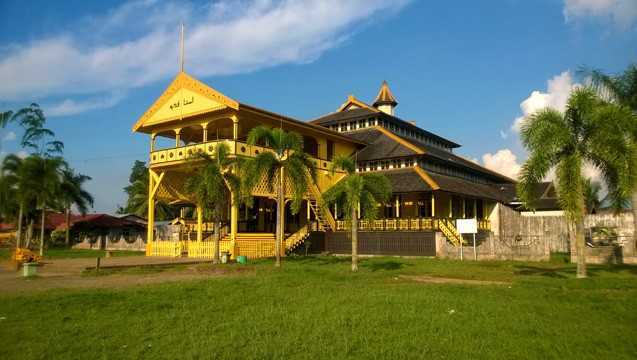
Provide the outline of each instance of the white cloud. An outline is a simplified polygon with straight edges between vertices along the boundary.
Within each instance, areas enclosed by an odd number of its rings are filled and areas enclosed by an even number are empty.
[[[72,99],[66,99],[58,103],[49,105],[44,107],[48,116],[53,117],[74,115],[91,110],[104,109],[109,108],[117,104],[124,96],[119,92],[107,97],[95,97],[80,101]]]
[[[517,156],[509,149],[502,149],[493,154],[487,153],[482,156],[482,162],[486,168],[504,175],[514,179],[517,178],[519,172],[522,166],[517,162]]]
[[[3,142],[7,142],[12,141],[16,139],[16,133],[13,131],[9,131],[2,137],[1,141]]]
[[[16,153],[17,156],[23,159],[29,156],[29,153],[24,150],[21,150]]]
[[[63,33],[24,44],[10,44],[0,58],[0,99],[9,101],[32,97],[86,94],[96,95],[138,87],[174,76],[178,69],[178,24],[181,19],[186,23],[185,57],[186,70],[196,76],[205,76],[242,73],[289,63],[301,63],[313,61],[326,51],[342,43],[352,32],[354,27],[377,15],[401,10],[411,0],[334,0],[282,1],[252,0],[241,2],[223,0],[210,5],[198,7],[191,3],[162,2],[151,0],[142,0],[121,6],[103,16],[79,21],[73,33]],[[54,108],[58,115],[76,113],[85,110],[103,107],[114,103],[106,101],[92,100],[87,103],[69,99]]]
[[[637,1],[633,0],[565,0],[563,12],[567,23],[579,18],[596,17],[607,18],[611,20],[619,26],[623,28],[629,28],[637,19]]]
[[[581,84],[574,83],[570,71],[565,71],[560,74],[547,81],[547,92],[536,90],[532,91],[531,95],[520,104],[523,115],[516,118],[510,129],[516,133],[520,131],[522,125],[529,115],[531,115],[537,111],[547,107],[553,108],[560,111],[564,111],[570,94],[572,90]]]

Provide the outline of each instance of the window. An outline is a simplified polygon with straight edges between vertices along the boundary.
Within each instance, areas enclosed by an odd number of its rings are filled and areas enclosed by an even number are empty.
[[[330,161],[333,159],[334,155],[334,145],[333,141],[329,140],[327,140],[327,160]]]

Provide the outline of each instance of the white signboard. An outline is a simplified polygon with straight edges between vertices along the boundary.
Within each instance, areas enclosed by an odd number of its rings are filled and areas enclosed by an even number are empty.
[[[477,220],[475,219],[457,219],[456,221],[456,225],[457,229],[460,234],[475,234],[478,232],[477,229]]]

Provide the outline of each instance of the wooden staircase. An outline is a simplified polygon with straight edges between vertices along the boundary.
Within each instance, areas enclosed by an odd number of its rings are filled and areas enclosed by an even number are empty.
[[[438,228],[445,236],[454,246],[460,246],[465,243],[465,242],[462,236],[458,231],[451,220],[443,219],[438,219]]]
[[[308,198],[308,202],[312,211],[315,215],[318,226],[318,231],[325,231],[329,230],[334,231],[336,230],[336,222],[333,216],[327,207],[322,200],[322,196],[320,191],[315,183],[310,179],[307,192]]]
[[[285,240],[285,247],[286,253],[290,253],[300,246],[309,236],[313,227],[313,223],[309,223],[302,227],[296,232],[289,236]]]

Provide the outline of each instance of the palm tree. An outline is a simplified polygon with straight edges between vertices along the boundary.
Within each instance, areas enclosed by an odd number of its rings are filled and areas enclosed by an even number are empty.
[[[583,68],[579,73],[589,78],[592,85],[603,98],[610,101],[627,107],[637,114],[637,64],[631,64],[623,73],[612,75],[607,74],[600,70]],[[633,235],[635,241],[637,242],[637,159],[632,159],[630,166],[630,175],[633,180],[633,190],[630,197],[632,210],[634,228]],[[633,149],[637,147],[637,123],[634,119],[622,125],[625,132],[631,141]],[[633,151],[637,154],[637,149]]]
[[[45,237],[44,238],[46,213],[47,209],[55,207],[55,202],[60,191],[62,180],[62,169],[69,167],[61,157],[44,157],[35,155],[31,155],[24,160],[25,173],[27,174],[27,185],[33,189],[35,193],[34,197],[36,201],[37,206],[41,212],[40,241],[40,256],[43,256]]]
[[[51,130],[44,127],[46,120],[43,112],[37,103],[33,103],[29,106],[21,109],[12,115],[9,121],[14,122],[18,122],[25,130],[21,140],[21,147],[31,149],[33,154],[50,157],[56,155],[62,154],[64,145],[61,141],[55,140],[55,133]]]
[[[601,185],[599,182],[593,181],[589,178],[586,178],[583,185],[584,189],[584,193],[586,213],[590,214],[594,212],[593,211],[599,208],[600,204],[599,194],[601,189]]]
[[[123,211],[126,213],[131,213],[146,218],[148,209],[149,183],[149,174],[147,170],[141,176],[128,186],[125,189],[129,197],[128,198],[126,206]],[[168,204],[162,201],[156,201],[155,206],[155,218],[158,220],[164,220],[173,218],[175,214],[174,209]]]
[[[16,246],[21,248],[24,218],[27,214],[31,212],[32,206],[36,195],[36,191],[30,184],[29,174],[25,165],[25,160],[14,154],[10,154],[3,159],[2,166],[2,180],[3,178],[2,192],[7,199],[6,203],[3,199],[3,207],[7,207],[10,203],[8,199],[11,198],[17,205],[18,209],[16,238]],[[5,209],[5,212],[10,210]]]
[[[237,158],[229,158],[230,150],[226,144],[222,143],[216,146],[213,156],[208,155],[204,153],[199,153],[192,157],[192,161],[203,160],[203,167],[199,166],[195,174],[189,177],[185,184],[185,191],[190,194],[195,201],[198,207],[204,210],[207,218],[211,218],[214,224],[214,238],[215,250],[213,260],[215,264],[219,262],[219,257],[220,225],[224,214],[224,210],[228,207],[231,194],[239,192],[240,182],[238,175],[232,173],[232,169],[237,163]]]
[[[521,141],[529,153],[529,157],[522,168],[518,189],[518,195],[528,208],[533,209],[536,200],[535,187],[547,174],[552,168],[556,168],[556,186],[560,205],[569,220],[574,224],[577,255],[577,278],[586,277],[584,226],[583,222],[585,210],[583,167],[587,162],[596,166],[602,173],[614,205],[621,204],[622,199],[629,190],[629,180],[627,174],[627,160],[631,155],[630,144],[619,129],[619,124],[625,121],[624,117],[633,115],[620,107],[602,101],[591,88],[580,88],[571,93],[564,113],[548,108],[539,111],[531,115],[523,125],[521,131]]]
[[[71,208],[74,204],[81,215],[86,215],[86,214],[90,205],[92,207],[94,200],[91,194],[86,191],[83,187],[83,184],[87,181],[91,180],[91,177],[83,174],[75,173],[73,169],[69,168],[64,168],[61,172],[61,181],[58,198],[65,213],[65,221],[66,225],[65,236],[65,244],[68,248],[70,244],[70,222]]]
[[[346,219],[350,221],[351,227],[352,255],[352,271],[358,271],[358,225],[359,209],[365,219],[372,220],[376,218],[379,206],[388,201],[391,195],[391,184],[385,175],[377,173],[358,174],[355,170],[356,166],[355,162],[352,158],[345,156],[337,156],[330,166],[330,173],[333,175],[337,169],[344,170],[347,174],[345,178],[341,180],[323,194],[324,201],[329,205],[336,203],[343,209]]]
[[[12,117],[13,113],[12,111],[3,111],[5,112],[0,112],[0,129],[5,127],[10,121],[11,117]]]
[[[259,126],[252,129],[248,135],[248,144],[253,145],[264,145],[273,151],[264,151],[247,161],[243,167],[242,175],[244,196],[249,204],[249,195],[258,183],[265,177],[267,185],[272,192],[276,187],[277,219],[276,223],[275,266],[280,267],[281,263],[280,255],[284,237],[284,221],[285,195],[286,183],[292,189],[292,199],[291,208],[293,215],[298,213],[304,196],[307,191],[309,182],[315,180],[315,170],[313,162],[303,150],[303,141],[301,136],[294,132],[287,132],[278,128],[270,128],[263,126]]]

